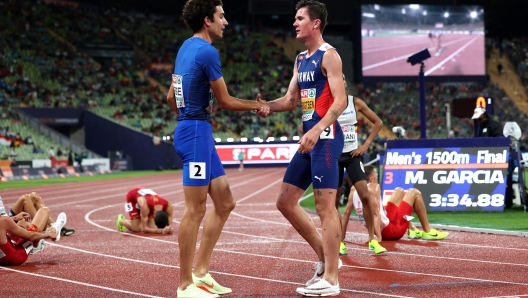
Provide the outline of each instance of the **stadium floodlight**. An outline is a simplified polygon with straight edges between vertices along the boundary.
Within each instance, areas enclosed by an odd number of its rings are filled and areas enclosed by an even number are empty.
[[[214,138],[215,142],[221,142],[221,138],[215,138],[215,140]]]
[[[444,13],[444,18],[448,18],[449,17],[449,13],[447,12]]]
[[[371,13],[363,13],[362,16],[369,18],[375,18],[375,14]]]
[[[227,138],[227,142],[234,142],[234,138]]]
[[[165,141],[166,140],[166,136],[164,136],[161,138]]]
[[[409,6],[410,8],[415,10],[420,8],[421,7],[417,4],[410,4]]]
[[[287,141],[287,137],[286,136],[282,136],[281,138],[280,136],[280,141]]]
[[[262,140],[258,137],[255,137],[253,140],[254,142],[258,142]]]
[[[242,142],[247,142],[248,140],[248,138],[244,137],[243,137],[239,140]]]
[[[301,138],[298,136],[293,136],[292,140],[297,141]]]
[[[473,19],[477,18],[477,12],[476,11],[472,11],[470,14],[470,17]]]
[[[374,9],[376,10],[380,10],[380,5],[378,4],[374,4]]]
[[[424,10],[423,13],[424,17],[425,16],[427,15],[427,11]]]
[[[275,138],[273,137],[268,137],[266,141],[267,142],[271,142],[275,141]]]
[[[402,14],[406,14],[406,12],[405,8],[402,8],[401,12]]]

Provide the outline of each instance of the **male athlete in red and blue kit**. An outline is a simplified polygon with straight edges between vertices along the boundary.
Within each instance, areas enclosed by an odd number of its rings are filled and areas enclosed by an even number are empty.
[[[271,111],[291,111],[296,107],[299,97],[301,97],[303,114],[303,133],[298,151],[294,156],[286,171],[277,204],[279,210],[299,233],[311,246],[317,254],[319,259],[314,277],[306,283],[306,288],[298,288],[297,292],[303,295],[316,296],[334,296],[340,293],[338,280],[339,250],[341,235],[339,216],[334,204],[338,181],[338,160],[344,145],[343,133],[337,119],[346,106],[346,96],[342,76],[342,63],[337,51],[322,39],[322,33],[327,21],[327,11],[325,5],[317,1],[301,0],[296,7],[297,11],[294,24],[298,39],[305,43],[307,50],[299,54],[296,58],[293,77],[285,96],[269,103]],[[314,195],[318,214],[321,219],[322,237],[317,231],[313,222],[309,216],[298,204],[298,200],[311,183],[313,185]]]

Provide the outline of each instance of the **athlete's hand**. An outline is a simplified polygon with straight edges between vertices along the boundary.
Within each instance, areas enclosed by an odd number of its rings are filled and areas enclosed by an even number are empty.
[[[16,215],[13,217],[11,218],[15,221],[19,221],[24,220],[28,222],[31,221],[31,217],[28,213],[24,212],[20,212],[20,213]]]
[[[317,126],[315,126],[302,136],[298,143],[300,145],[298,149],[298,152],[302,154],[307,153],[309,153],[313,148],[319,139],[321,132],[316,129]]]
[[[367,144],[363,144],[363,145],[352,151],[351,151],[350,155],[353,157],[361,156],[368,150],[369,146]]]
[[[45,231],[49,236],[49,237],[53,239],[57,238],[58,234],[59,233],[61,232],[54,229],[56,228],[52,227],[50,227],[45,230]]]
[[[173,229],[172,228],[171,226],[166,226],[166,227],[162,229],[162,234],[172,234]]]
[[[256,101],[262,106],[257,110],[255,111],[259,116],[264,118],[268,116],[270,112],[270,108],[266,101],[262,100],[261,101],[260,94],[258,94],[256,98]]]

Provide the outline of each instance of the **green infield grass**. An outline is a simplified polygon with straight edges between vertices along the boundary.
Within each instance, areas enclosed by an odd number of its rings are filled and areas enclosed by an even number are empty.
[[[103,174],[91,176],[70,177],[60,178],[39,179],[27,180],[18,180],[12,181],[0,182],[0,189],[6,189],[43,186],[73,182],[79,182],[94,181],[114,179],[121,178],[125,178],[145,176],[164,174],[171,173],[175,173],[182,170],[167,170],[165,171],[130,171],[116,172],[107,174]]]

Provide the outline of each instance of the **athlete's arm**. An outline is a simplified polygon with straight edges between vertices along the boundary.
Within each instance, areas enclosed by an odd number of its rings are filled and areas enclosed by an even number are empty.
[[[298,82],[298,72],[296,67],[294,67],[293,75],[289,85],[287,93],[282,97],[278,99],[268,102],[271,112],[277,112],[292,111],[296,107],[300,97]]]
[[[21,238],[26,240],[33,241],[51,237],[53,238],[57,236],[57,231],[48,229],[44,232],[31,232],[19,226],[10,218],[2,216],[0,220],[4,224],[5,230]]]
[[[263,114],[264,112],[266,116],[269,112],[269,108],[268,104],[264,101],[260,99],[260,94],[257,95],[256,100],[257,101],[245,100],[233,97],[228,94],[227,88],[223,77],[210,82],[211,87],[218,101],[219,106],[221,109],[235,111],[244,111],[261,110],[258,114]]]
[[[171,82],[170,87],[166,99],[170,106],[171,106],[172,110],[176,112],[176,114],[179,114],[178,108],[177,108],[175,99],[174,90],[173,84]]]
[[[323,73],[326,73],[330,90],[334,100],[326,114],[317,124],[304,135],[299,142],[300,145],[298,151],[302,153],[310,152],[313,148],[318,140],[321,133],[336,121],[346,107],[347,103],[347,98],[343,82],[341,58],[335,49],[331,49],[326,51],[323,57],[321,66]]]
[[[145,197],[142,196],[137,198],[137,203],[139,204],[140,208],[140,215],[142,231],[146,233],[161,234],[161,229],[156,228],[152,228],[148,226],[148,222],[150,210],[146,201]]]
[[[17,222],[23,220],[29,221],[31,218],[31,216],[26,212],[20,212],[20,213],[12,217],[10,217],[13,221]]]
[[[354,97],[354,103],[356,107],[357,112],[361,112],[361,114],[365,116],[369,121],[373,123],[373,127],[372,130],[364,144],[351,152],[351,156],[360,156],[364,154],[368,149],[370,145],[379,132],[383,126],[383,122],[366,104],[366,103],[359,98]]]
[[[171,231],[172,231],[173,215],[173,205],[169,202],[167,207],[166,212],[168,215],[168,228],[169,226]]]
[[[369,191],[370,199],[372,203],[373,212],[374,216],[374,233],[380,243],[382,241],[381,226],[380,203],[380,188],[379,184],[375,183],[370,183],[368,187]]]

